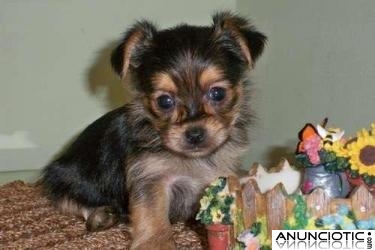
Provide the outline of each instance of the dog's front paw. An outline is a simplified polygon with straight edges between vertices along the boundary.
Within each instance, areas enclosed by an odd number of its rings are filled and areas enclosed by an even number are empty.
[[[109,228],[118,223],[119,219],[119,217],[117,213],[113,211],[114,210],[110,207],[104,206],[103,207],[99,207],[94,210],[89,216],[86,222],[86,227],[88,231],[100,231]]]

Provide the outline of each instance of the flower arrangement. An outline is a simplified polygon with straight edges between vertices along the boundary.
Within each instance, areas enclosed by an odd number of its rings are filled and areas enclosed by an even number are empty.
[[[304,175],[303,179],[302,192],[306,194],[309,193],[317,187],[324,188],[330,197],[339,197],[343,198],[347,196],[351,189],[345,173],[349,166],[349,162],[346,156],[344,148],[346,142],[343,137],[344,131],[339,128],[335,128],[325,129],[326,120],[323,125],[319,125],[315,126],[309,123],[305,125],[303,129],[299,133],[299,141],[296,152],[296,159],[304,169]]]
[[[359,185],[364,183],[369,187],[371,191],[375,192],[375,123],[372,122],[370,130],[364,129],[360,130],[355,138],[343,138],[344,130],[337,128],[326,129],[320,125],[315,126],[309,123],[299,132],[299,137],[300,141],[297,146],[296,155],[297,160],[303,168],[308,168],[320,166],[324,166],[324,170],[329,173],[336,173],[345,172],[349,177],[350,184]],[[301,191],[308,193],[314,187],[313,182],[305,181]]]
[[[234,195],[230,193],[228,187],[227,182],[225,177],[220,177],[210,184],[210,186],[205,189],[204,194],[200,201],[200,209],[196,217],[202,224],[233,224],[232,215],[235,209],[234,199]]]
[[[332,128],[326,129],[320,125],[315,126],[309,123],[299,132],[300,143],[299,141],[296,152],[296,158],[302,167],[313,167],[319,165],[324,165],[325,170],[332,173],[332,172],[345,171],[348,167],[349,163],[346,157],[347,155],[345,152],[344,147],[346,142],[343,137],[344,131],[339,128]]]
[[[196,217],[196,219],[206,226],[209,249],[227,249],[231,248],[238,249],[236,242],[231,242],[230,237],[231,228],[232,228],[238,218],[238,212],[235,205],[235,199],[234,194],[230,193],[227,181],[227,178],[219,177],[206,188],[203,196],[200,201],[200,209]]]

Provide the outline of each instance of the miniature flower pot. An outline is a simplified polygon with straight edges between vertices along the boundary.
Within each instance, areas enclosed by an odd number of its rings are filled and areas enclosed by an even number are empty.
[[[302,189],[303,194],[308,194],[312,192],[315,188],[320,187],[332,198],[345,198],[351,190],[346,174],[343,172],[337,172],[331,173],[326,170],[323,164],[321,164],[314,166],[305,168],[304,176],[303,180]]]
[[[208,224],[210,225],[206,225],[207,235],[209,247],[210,250],[229,250],[230,248],[230,241],[229,243],[230,236],[229,238],[230,232],[230,225],[220,224]]]

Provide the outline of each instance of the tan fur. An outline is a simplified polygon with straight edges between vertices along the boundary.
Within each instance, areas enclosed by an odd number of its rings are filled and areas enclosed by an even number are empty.
[[[131,249],[153,249],[160,250],[175,249],[173,240],[171,227],[168,216],[168,208],[169,201],[167,193],[165,189],[165,184],[160,182],[160,185],[155,186],[153,190],[153,195],[152,199],[138,201],[131,200],[130,209],[131,207],[131,219],[133,230],[133,241]]]
[[[244,39],[240,33],[237,33],[235,36],[237,41],[240,46],[241,50],[245,57],[248,63],[248,64],[252,69],[254,66],[254,64],[251,58],[250,51],[247,45],[246,44]]]
[[[192,196],[184,197],[184,202],[191,204],[198,202],[201,193],[206,186],[214,179],[220,176],[236,175],[235,166],[239,164],[238,156],[243,153],[244,148],[240,147],[235,144],[228,143],[220,147],[217,152],[213,153],[209,162],[204,158],[182,158],[167,152],[154,154],[152,153],[146,153],[128,162],[129,166],[127,183],[129,189],[133,191],[130,206],[134,241],[132,249],[174,249],[174,245],[171,238],[170,222],[168,217],[169,213],[169,205],[172,201],[171,207],[174,207],[173,201],[170,196],[171,189],[175,183],[185,183],[192,192]],[[132,186],[144,184],[148,185],[152,180],[157,180],[150,190],[132,190]]]
[[[151,95],[151,99],[150,100],[146,100],[146,105],[150,107],[152,113],[156,114],[157,116],[161,118],[161,121],[166,121],[164,122],[157,121],[156,128],[160,128],[159,129],[167,124],[174,123],[178,123],[185,119],[186,115],[186,111],[184,107],[184,106],[179,103],[175,104],[177,105],[174,109],[169,112],[164,111],[159,108],[157,102],[157,98],[164,94],[168,94],[169,96],[169,92],[161,91],[162,90],[157,90]]]
[[[142,39],[143,35],[144,34],[140,31],[135,31],[129,39],[124,48],[123,61],[123,67],[122,71],[121,76],[123,79],[125,77],[129,67],[130,63],[130,59],[133,51],[137,43]]]
[[[214,66],[211,66],[203,70],[199,77],[199,83],[202,89],[204,89],[208,90],[210,86],[214,83],[219,82],[223,80],[223,74],[222,70]]]
[[[226,176],[231,174],[235,175],[236,167],[240,162],[239,156],[242,155],[246,148],[233,143],[226,143],[215,152],[208,160],[205,158],[183,158],[171,153],[166,152],[161,154],[145,153],[135,159],[130,159],[128,163],[127,163],[129,167],[127,183],[129,188],[136,182],[139,180],[153,179],[155,177],[160,178],[166,182],[171,178],[184,177],[188,177],[201,184],[194,183],[198,186],[202,185],[203,186],[208,185],[214,178],[221,176]],[[217,166],[212,169],[212,165]]]
[[[198,153],[204,155],[205,155],[212,151],[222,144],[226,139],[228,135],[227,131],[222,123],[213,117],[212,116],[200,120],[196,122],[186,123],[182,125],[171,125],[163,138],[164,144],[171,149],[178,152],[186,151],[188,146],[184,138],[184,134],[187,128],[194,126],[200,126],[206,129],[207,133],[207,138],[205,142],[201,147],[199,151],[193,156],[199,156]]]
[[[234,126],[236,120],[242,117],[238,112],[246,106],[242,83],[234,85],[222,79],[219,70],[213,68],[200,75],[199,86],[202,90],[201,110],[205,115],[193,120],[185,120],[187,110],[183,103],[178,103],[178,88],[175,96],[177,106],[169,113],[161,110],[157,107],[156,98],[162,94],[174,91],[170,81],[170,77],[164,75],[158,77],[164,77],[163,81],[154,82],[156,91],[143,99],[144,108],[158,117],[150,119],[160,136],[165,150],[156,152],[144,152],[128,159],[126,163],[127,169],[127,188],[130,192],[130,210],[133,229],[134,242],[133,249],[160,249],[174,249],[173,243],[170,239],[170,220],[174,221],[173,215],[184,215],[191,216],[196,212],[195,208],[204,189],[213,180],[219,176],[238,175],[237,168],[240,164],[240,157],[244,152],[247,145],[246,130]],[[184,135],[187,129],[196,126],[205,128],[207,135],[205,140],[197,151],[186,152],[190,145],[186,141]],[[221,87],[226,89],[226,98],[220,103],[212,103],[205,96],[211,87]],[[176,213],[173,208],[181,209]],[[184,192],[181,196],[179,192]],[[141,108],[137,111],[142,112]]]
[[[152,79],[153,85],[156,91],[157,90],[163,91],[171,93],[175,93],[177,92],[177,88],[175,84],[169,75],[165,73],[157,73]]]
[[[232,101],[235,97],[235,93],[231,87],[231,85],[226,81],[219,81],[217,82],[211,82],[213,83],[207,85],[206,87],[210,89],[216,87],[220,87],[225,89],[226,91],[226,95],[224,99],[221,103],[217,104],[212,104],[209,100],[205,101],[204,105],[204,109],[205,113],[212,115],[218,114],[218,110],[223,112],[223,106],[225,106]],[[228,116],[225,123],[230,124],[231,122],[231,116]],[[230,107],[230,112],[232,112],[234,108]]]
[[[237,99],[237,100],[236,104],[232,107],[231,112],[227,115],[231,115],[231,124],[229,125],[233,126],[237,121],[240,117],[240,112],[239,112],[241,108],[241,103],[245,102],[244,89],[243,83],[239,83],[232,91],[232,95],[234,95]],[[242,108],[244,108],[243,106]]]
[[[89,216],[92,210],[92,209],[84,207],[81,205],[80,205],[72,200],[67,198],[63,198],[56,204],[59,210],[63,213],[73,215],[80,217],[83,217],[86,221]]]
[[[223,24],[222,25],[222,29],[230,31],[235,38],[237,42],[240,46],[242,52],[245,57],[250,68],[253,68],[254,64],[254,63],[251,58],[251,52],[245,41],[244,37],[241,35],[240,28],[245,28],[243,27],[239,27],[237,22],[235,20],[231,15],[228,15],[224,20]],[[222,31],[220,30],[219,34]]]
[[[172,114],[170,121],[173,123],[179,123],[183,121],[186,118],[187,114],[185,107],[182,105],[178,105]]]

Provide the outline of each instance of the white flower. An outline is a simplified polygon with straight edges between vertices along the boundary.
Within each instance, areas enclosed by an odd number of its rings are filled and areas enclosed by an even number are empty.
[[[216,208],[212,208],[211,213],[213,223],[221,223],[224,217],[224,215],[220,209]]]
[[[207,196],[203,196],[200,200],[200,210],[204,211],[205,210],[207,209],[210,204],[211,199]]]

